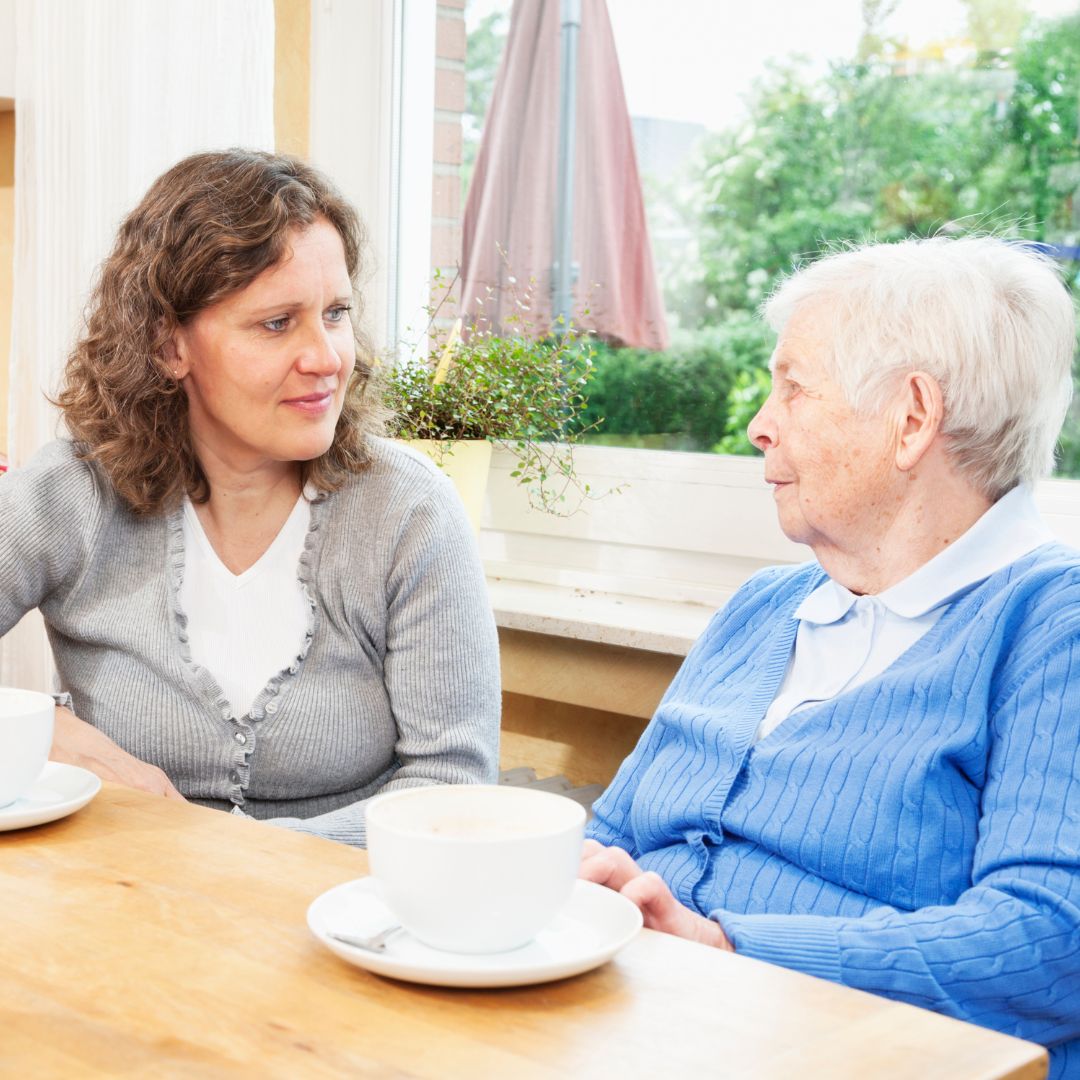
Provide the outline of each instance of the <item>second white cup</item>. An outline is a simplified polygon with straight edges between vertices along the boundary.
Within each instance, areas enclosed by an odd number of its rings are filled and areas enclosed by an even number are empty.
[[[572,893],[580,861],[586,813],[583,806],[563,796],[521,788],[480,785],[461,785],[407,789],[375,797],[366,808],[369,862],[386,904],[408,932],[425,944],[446,951],[475,954],[503,952],[525,945],[554,920]]]
[[[55,708],[54,700],[46,694],[14,688],[0,688],[0,808],[9,805],[28,792],[44,768],[52,744]]]

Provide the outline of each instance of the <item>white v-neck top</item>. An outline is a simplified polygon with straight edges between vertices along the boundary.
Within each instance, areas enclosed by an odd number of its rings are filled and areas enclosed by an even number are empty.
[[[793,615],[800,622],[786,675],[755,736],[763,739],[792,713],[805,706],[829,699],[882,673],[934,626],[950,605],[978,583],[1055,537],[1040,517],[1029,488],[1020,484],[995,503],[957,540],[901,582],[876,595],[856,595],[832,579],[827,579],[802,602]]]
[[[186,616],[192,661],[207,669],[221,687],[236,716],[244,716],[271,679],[294,662],[301,649],[310,619],[310,606],[297,574],[310,523],[310,502],[302,495],[271,545],[255,564],[241,574],[234,574],[222,563],[209,541],[190,501],[185,499],[183,514],[184,570],[179,593],[180,606]]]

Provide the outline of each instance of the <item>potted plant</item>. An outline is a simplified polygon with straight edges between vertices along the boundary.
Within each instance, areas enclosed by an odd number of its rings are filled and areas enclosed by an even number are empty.
[[[581,423],[594,352],[589,337],[568,326],[550,338],[531,337],[522,323],[502,335],[476,325],[463,337],[459,319],[443,338],[428,332],[431,345],[428,359],[405,359],[384,368],[384,400],[393,413],[389,432],[423,450],[454,479],[477,525],[493,442],[507,448],[516,460],[511,476],[526,489],[531,507],[563,517],[576,512],[585,500],[600,497],[574,471],[574,446],[591,426]],[[470,469],[478,471],[481,479],[467,479]]]

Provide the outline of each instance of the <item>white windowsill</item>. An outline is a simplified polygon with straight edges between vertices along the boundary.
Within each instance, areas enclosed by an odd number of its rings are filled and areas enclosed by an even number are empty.
[[[772,495],[763,481],[759,460],[582,446],[575,455],[578,472],[599,492],[622,485],[624,491],[590,503],[578,514],[564,520],[532,511],[510,475],[514,464],[504,450],[495,450],[481,542],[495,619],[500,628],[674,656],[685,656],[714,613],[753,572],[770,563],[800,561],[810,553],[786,540],[776,527]]]
[[[661,600],[533,582],[488,578],[488,588],[498,627],[629,648],[685,656],[714,613],[714,608],[698,603]]]
[[[578,470],[597,490],[625,484],[624,492],[590,504],[586,512],[564,520],[532,512],[509,476],[513,464],[505,451],[495,451],[481,542],[492,604],[499,627],[620,647],[684,656],[714,614],[746,579],[763,566],[811,559],[810,551],[785,539],[776,522],[774,502],[759,459],[585,447],[576,454]],[[1080,481],[1044,480],[1037,488],[1035,501],[1048,524],[1061,541],[1080,549]]]

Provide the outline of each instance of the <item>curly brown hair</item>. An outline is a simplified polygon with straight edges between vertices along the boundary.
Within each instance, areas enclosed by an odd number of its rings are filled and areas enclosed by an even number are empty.
[[[68,358],[63,385],[56,400],[83,458],[97,462],[135,514],[157,514],[174,507],[186,493],[194,502],[206,502],[211,491],[189,437],[187,395],[166,362],[166,347],[176,329],[204,309],[245,286],[283,257],[292,230],[310,225],[318,216],[331,222],[341,237],[354,297],[357,360],[330,448],[317,459],[301,462],[301,480],[325,491],[335,490],[368,463],[367,436],[382,433],[386,414],[372,378],[371,348],[359,328],[359,280],[364,231],[356,212],[320,172],[296,158],[256,151],[233,149],[191,155],[160,176],[120,227],[113,250],[102,265],[85,312],[85,330]]]

